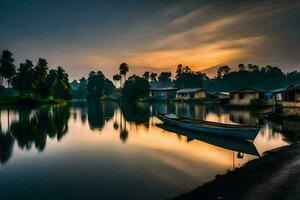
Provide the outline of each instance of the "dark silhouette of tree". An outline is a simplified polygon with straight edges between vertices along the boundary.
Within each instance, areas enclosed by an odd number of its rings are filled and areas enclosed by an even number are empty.
[[[225,76],[229,73],[231,69],[227,66],[223,66],[219,68],[218,67],[217,76],[219,78],[221,78]]]
[[[35,92],[41,95],[46,96],[47,96],[49,88],[45,84],[47,79],[48,73],[48,65],[47,60],[43,58],[39,58],[37,64],[34,69],[34,77],[36,88]]]
[[[31,61],[30,60],[26,60],[25,63],[21,63],[19,68],[16,74],[12,80],[12,83],[13,87],[21,92],[29,92],[34,90],[35,88],[35,83],[34,76],[33,65]]]
[[[72,90],[77,90],[79,86],[79,82],[76,80],[74,80],[70,83]]]
[[[44,88],[43,94],[46,96],[50,95],[51,96],[57,99],[69,99],[71,96],[70,89],[71,91],[71,86],[68,79],[68,75],[64,70],[63,68],[59,66],[56,70],[54,69],[50,70],[48,76],[47,74],[47,78],[43,84],[45,89]]]
[[[91,98],[101,98],[104,94],[105,81],[105,77],[101,71],[96,72],[92,71],[89,75],[87,87],[88,89],[88,97]]]
[[[124,83],[126,80],[126,76],[129,70],[129,67],[127,63],[122,63],[119,68],[120,75],[123,76],[124,76]]]
[[[14,61],[13,54],[7,50],[3,50],[3,52],[0,59],[0,86],[3,85],[3,78],[7,79],[8,87],[12,78],[15,75],[16,71],[14,63],[13,65]]]
[[[121,81],[121,75],[117,74],[116,73],[113,77],[114,82],[115,80],[115,85],[118,85],[116,83]],[[121,82],[120,85],[121,87]]]
[[[156,73],[152,73],[151,72],[150,77],[151,82],[156,82],[157,80],[157,78],[158,74]]]
[[[115,92],[116,88],[115,86],[109,79],[105,78],[104,83],[104,94],[107,95],[111,95]]]
[[[148,82],[150,78],[150,73],[151,72],[147,71],[143,74],[143,76]]]
[[[161,72],[160,76],[159,74],[158,81],[161,82],[165,82],[163,83],[170,82],[171,82],[171,78],[172,74],[169,70],[169,72]]]
[[[180,78],[183,74],[183,65],[181,64],[180,63],[177,67],[176,71],[176,75],[175,78]]]
[[[79,92],[81,97],[86,98],[88,93],[87,88],[87,81],[83,76],[80,80],[79,78],[79,83],[78,92]]]
[[[135,75],[133,75],[125,82],[124,87],[122,91],[122,98],[127,101],[134,101],[139,99],[148,97],[149,93],[150,86],[147,80],[145,80],[145,79]]]
[[[245,71],[246,69],[245,65],[244,64],[240,64],[238,65],[239,71]]]
[[[56,71],[56,78],[54,82],[53,89],[53,96],[54,98],[63,99],[69,99],[70,97],[70,84],[68,79],[68,75],[63,68],[59,66]]]
[[[183,68],[182,65],[178,65],[176,73],[176,78],[174,81],[175,86],[178,88],[193,88],[202,87],[203,85],[204,80],[208,79],[206,75],[201,73],[202,72],[194,72],[187,66]]]

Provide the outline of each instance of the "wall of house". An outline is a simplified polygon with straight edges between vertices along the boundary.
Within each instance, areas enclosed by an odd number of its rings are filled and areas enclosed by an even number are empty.
[[[281,101],[280,102],[276,102],[277,104],[283,107],[290,108],[300,108],[300,101],[293,102]]]
[[[296,101],[300,101],[300,92],[296,92],[296,93],[295,97]]]
[[[190,93],[184,93],[176,94],[176,99],[184,100],[195,99],[199,99],[204,98],[206,97],[206,93],[203,91],[196,91],[198,92]],[[194,94],[193,98],[192,95],[192,94]]]
[[[206,96],[206,95],[205,91],[198,91],[195,93],[195,97],[193,98],[198,99],[205,98]]]
[[[176,99],[183,100],[185,100],[190,99],[190,95],[187,93],[178,93],[180,94],[176,94]]]
[[[245,106],[251,105],[250,104],[251,100],[254,99],[258,99],[259,97],[259,93],[253,93],[247,94],[243,94],[243,98],[240,98],[240,94],[238,93],[233,93],[235,94],[231,95],[230,100],[230,105]]]

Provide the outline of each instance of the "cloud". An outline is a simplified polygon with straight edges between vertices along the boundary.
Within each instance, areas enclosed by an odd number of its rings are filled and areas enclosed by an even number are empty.
[[[200,70],[214,66],[224,64],[230,65],[240,62],[248,62],[272,63],[272,57],[269,57],[271,49],[266,48],[265,45],[274,38],[274,20],[281,18],[281,14],[294,9],[296,5],[284,3],[272,4],[268,1],[265,2],[255,3],[247,5],[240,5],[237,7],[224,8],[207,5],[191,11],[171,20],[167,26],[171,31],[154,41],[143,50],[136,51],[131,53],[128,60],[135,65],[142,62],[144,66],[159,68],[174,67],[180,63],[191,66],[195,70]],[[206,14],[216,12],[216,15],[208,18]],[[188,28],[176,30],[176,27],[182,27],[191,26]],[[166,27],[161,27],[164,32]],[[260,54],[257,53],[260,48]]]

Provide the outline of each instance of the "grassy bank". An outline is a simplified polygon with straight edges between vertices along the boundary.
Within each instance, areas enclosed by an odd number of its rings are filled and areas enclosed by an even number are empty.
[[[48,104],[66,104],[67,102],[66,100],[56,99],[55,99],[51,97],[42,97],[31,93],[27,94],[23,94],[18,92],[18,91],[11,89],[1,89],[0,94],[0,106],[24,106],[31,107]]]
[[[300,192],[300,165],[299,161],[300,157],[300,144],[295,144],[271,151],[267,153],[261,158],[249,162],[244,166],[235,170],[231,171],[224,175],[217,175],[216,179],[192,191],[174,198],[175,199],[231,199],[251,199],[255,200],[262,199],[298,199]]]

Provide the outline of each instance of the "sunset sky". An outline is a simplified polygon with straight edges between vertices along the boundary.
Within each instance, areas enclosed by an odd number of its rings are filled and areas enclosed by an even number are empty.
[[[300,69],[300,1],[254,1],[221,0],[217,1],[207,0],[114,0],[64,0],[0,0],[0,50],[7,49],[14,53],[17,66],[27,58],[35,62],[40,57],[47,59],[51,68],[60,65],[64,67],[69,74],[71,79],[77,79],[82,76],[86,76],[91,70],[102,70],[110,79],[113,74],[117,73],[119,64],[126,61],[130,66],[130,74],[134,73],[141,74],[146,70],[158,72],[168,70],[174,70],[179,63],[191,66],[193,70],[200,70],[224,64],[235,66],[239,63],[255,63],[261,65],[269,64],[279,66],[286,71]]]

